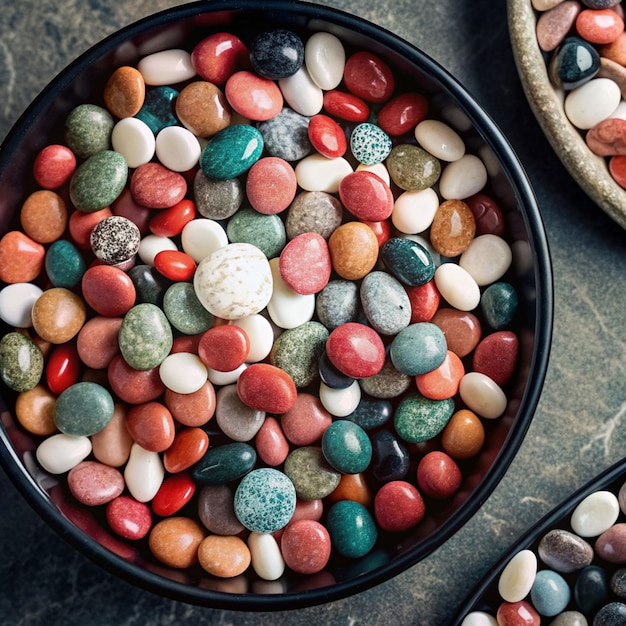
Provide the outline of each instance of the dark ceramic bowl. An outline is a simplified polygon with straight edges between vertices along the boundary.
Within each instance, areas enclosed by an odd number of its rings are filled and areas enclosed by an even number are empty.
[[[348,50],[367,49],[379,55],[395,69],[398,81],[407,90],[419,90],[433,100],[433,110],[455,106],[471,124],[464,136],[468,149],[489,159],[490,178],[487,189],[496,199],[506,218],[508,239],[515,256],[508,278],[517,286],[520,304],[516,329],[520,342],[519,367],[507,388],[508,406],[501,418],[486,421],[486,441],[481,455],[462,464],[463,482],[455,496],[444,502],[428,503],[426,518],[412,530],[398,534],[382,534],[372,553],[359,560],[332,558],[324,572],[308,578],[285,574],[276,586],[262,584],[252,573],[233,581],[218,581],[202,571],[176,571],[156,562],[144,544],[126,544],[111,534],[106,525],[94,512],[76,503],[57,479],[46,474],[35,461],[36,438],[23,431],[11,413],[15,394],[5,393],[1,400],[0,461],[22,495],[58,533],[104,568],[149,591],[190,603],[230,609],[260,610],[287,609],[332,601],[364,590],[400,573],[430,554],[466,523],[498,484],[523,440],[537,406],[545,376],[551,339],[553,313],[551,264],[541,216],[523,169],[502,133],[459,83],[424,53],[376,25],[337,10],[300,2],[272,0],[244,0],[191,3],[141,20],[98,43],[64,70],[37,98],[8,135],[0,153],[0,234],[18,226],[19,206],[33,187],[31,170],[34,155],[47,144],[60,140],[65,116],[75,105],[85,102],[100,103],[104,84],[114,67],[135,63],[149,52],[176,47],[192,48],[193,44],[214,31],[232,31],[248,42],[253,34],[269,28],[286,27],[304,35],[324,29],[340,37]]]

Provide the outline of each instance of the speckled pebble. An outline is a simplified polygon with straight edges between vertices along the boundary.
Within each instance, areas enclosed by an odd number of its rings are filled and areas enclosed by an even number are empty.
[[[129,219],[119,216],[111,216],[99,222],[92,231],[90,237],[91,248],[95,256],[104,263],[110,265],[116,265],[132,259],[139,249],[140,237],[139,228]]]
[[[372,445],[365,431],[357,424],[349,420],[335,420],[325,431],[322,438],[322,450],[325,458],[331,466],[343,474],[357,474],[366,470],[370,463],[372,455]]]
[[[285,106],[279,114],[267,121],[257,123],[257,128],[261,133],[268,155],[281,158],[289,162],[299,161],[310,153],[312,148],[308,135],[308,128],[309,118]]]
[[[359,298],[358,287],[353,281],[343,280],[331,280],[317,296],[316,301],[316,312],[321,322],[330,330],[332,330],[345,323],[355,321],[358,312]]]
[[[306,232],[314,232],[327,239],[342,222],[342,206],[338,199],[328,193],[320,191],[302,191],[295,197],[288,210],[285,225],[287,237],[291,239]]]
[[[125,186],[128,176],[128,167],[123,155],[111,150],[103,150],[91,156],[78,167],[72,177],[70,184],[70,197],[73,204],[78,210],[87,213],[98,211],[109,206],[118,198]]]
[[[332,493],[339,483],[341,474],[329,465],[324,456],[320,446],[304,446],[295,449],[290,452],[285,461],[284,468],[285,473],[293,483],[298,499],[311,500],[321,499]]]
[[[407,294],[402,284],[391,275],[381,271],[372,271],[362,281],[360,289],[360,297],[364,312],[370,324],[382,335],[395,335],[409,325],[411,317],[411,305]]]
[[[177,330],[187,335],[194,335],[202,333],[209,329],[213,323],[214,317],[200,302],[191,283],[179,282],[169,286],[163,296],[163,310],[170,324]]]
[[[384,263],[398,280],[408,286],[420,286],[426,284],[435,276],[435,264],[429,251],[420,243],[407,238],[392,237],[381,247],[381,257]]]
[[[236,177],[246,172],[261,156],[264,145],[263,136],[255,127],[243,124],[236,124],[225,128],[213,136],[202,151],[200,158],[200,166],[207,177],[219,180],[228,180]]]
[[[441,165],[438,160],[420,147],[410,144],[400,144],[393,147],[386,161],[387,167],[392,180],[397,186],[406,191],[419,191],[433,186],[438,180],[441,174]]]
[[[416,392],[407,395],[400,402],[394,414],[394,426],[400,437],[404,440],[411,443],[417,443],[430,440],[441,432],[447,424],[454,411],[454,403],[453,399],[437,400],[431,400]]]
[[[383,366],[378,374],[360,380],[359,383],[364,392],[373,397],[386,399],[398,397],[408,389],[413,379],[410,375],[400,372],[393,364],[391,359],[388,355]]]
[[[287,241],[284,224],[277,214],[263,214],[250,207],[241,207],[229,220],[226,229],[227,236],[231,243],[245,243],[254,245],[262,251],[268,259],[279,256]]]
[[[571,573],[591,564],[594,554],[593,548],[588,542],[568,530],[556,529],[548,532],[541,540],[538,547],[538,555],[547,566],[561,573]]]
[[[327,525],[333,546],[341,555],[352,558],[358,558],[364,556],[370,552],[374,546],[378,537],[376,525],[369,511],[360,503],[348,500],[344,500],[334,504],[329,511]]]
[[[361,163],[368,165],[372,165],[383,162],[389,155],[393,146],[390,137],[379,126],[369,123],[363,123],[356,126],[353,130],[350,136],[350,146],[353,156]]]
[[[0,377],[7,386],[15,391],[22,392],[33,389],[39,382],[43,373],[44,365],[44,358],[40,349],[26,336],[18,332],[9,332],[0,339]]]
[[[94,104],[81,104],[74,108],[67,117],[65,123],[65,141],[68,146],[77,157],[85,159],[99,152],[110,149],[110,139],[114,124],[113,117],[108,110]]]
[[[231,217],[239,208],[243,202],[244,194],[242,183],[236,177],[225,180],[218,180],[206,176],[202,170],[198,170],[193,180],[193,188],[196,205],[199,214],[206,218],[214,220],[222,220]]]
[[[90,382],[79,382],[72,385],[62,392],[55,403],[54,412],[54,420],[60,431],[68,435],[77,436],[89,436],[102,430],[113,418],[114,408],[113,398],[106,388],[98,384]]]
[[[82,256],[76,247],[71,241],[63,239],[56,241],[51,244],[46,252],[44,263],[46,272],[51,283],[56,287],[63,287],[71,289],[79,283],[86,269],[86,265]]]
[[[253,68],[260,75],[275,80],[293,75],[300,69],[304,60],[304,45],[301,39],[292,31],[285,29],[274,29],[259,34],[253,41],[250,47],[250,60]]]

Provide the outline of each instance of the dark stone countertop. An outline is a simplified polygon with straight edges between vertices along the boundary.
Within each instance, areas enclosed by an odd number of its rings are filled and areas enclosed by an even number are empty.
[[[530,111],[517,76],[508,37],[505,3],[480,0],[472,2],[411,0],[363,1],[334,0],[321,3],[350,11],[387,28],[421,48],[458,78],[503,130],[525,166],[543,214],[552,256],[555,286],[555,319],[553,347],[543,395],[522,447],[498,487],[466,526],[430,557],[397,577],[368,591],[340,601],[299,611],[270,614],[239,613],[188,606],[135,588],[100,569],[53,532],[22,499],[4,473],[0,474],[0,625],[136,625],[273,624],[330,623],[349,626],[356,624],[445,625],[456,607],[506,547],[527,528],[579,486],[624,456],[626,449],[626,342],[624,309],[626,305],[626,235],[584,195],[555,156]],[[0,137],[4,136],[28,104],[58,71],[91,45],[127,23],[177,3],[166,0],[136,0],[132,3],[109,0],[23,0],[4,4],[0,19]]]

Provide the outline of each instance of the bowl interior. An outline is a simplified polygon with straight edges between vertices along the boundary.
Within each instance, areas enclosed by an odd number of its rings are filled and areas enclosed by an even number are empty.
[[[74,502],[60,481],[42,471],[33,456],[38,440],[21,429],[12,414],[13,396],[6,392],[1,402],[0,456],[4,468],[30,503],[54,529],[94,560],[123,577],[147,589],[193,603],[236,609],[289,608],[333,600],[362,590],[391,577],[425,557],[465,523],[489,495],[507,469],[528,428],[540,394],[547,366],[552,324],[552,283],[548,249],[539,212],[524,172],[500,131],[456,81],[421,51],[376,26],[342,12],[305,3],[269,1],[259,4],[254,1],[193,3],[149,17],[114,34],[81,56],[50,84],[23,115],[5,141],[0,154],[0,235],[17,226],[20,203],[35,189],[31,172],[34,155],[47,144],[62,141],[63,119],[78,103],[102,104],[103,87],[113,68],[124,64],[135,65],[140,58],[152,52],[179,46],[188,50],[211,32],[230,31],[248,43],[258,31],[279,27],[289,28],[305,37],[322,29],[340,37],[349,52],[365,48],[379,55],[395,69],[398,85],[395,92],[418,90],[430,98],[433,111],[455,112],[470,123],[462,133],[469,151],[483,157],[490,175],[487,189],[503,211],[514,260],[507,279],[519,289],[520,313],[516,328],[520,343],[519,365],[513,380],[507,385],[508,407],[498,420],[487,420],[484,451],[475,459],[462,463],[463,484],[450,501],[428,503],[426,518],[411,531],[381,537],[375,549],[361,560],[333,559],[326,570],[313,577],[291,577],[270,584],[247,575],[231,581],[216,580],[201,571],[183,572],[165,567],[152,558],[146,546],[125,544],[112,535],[98,515]]]

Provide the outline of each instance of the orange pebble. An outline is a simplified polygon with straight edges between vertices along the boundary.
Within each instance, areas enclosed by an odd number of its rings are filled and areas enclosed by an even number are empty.
[[[190,518],[178,516],[164,519],[157,523],[152,529],[149,536],[149,547],[153,555],[164,564],[174,568],[185,568],[190,567],[198,561],[198,549],[205,537],[205,531],[199,523]]]
[[[607,58],[626,67],[626,31],[623,31],[615,40],[610,43],[599,46],[598,51],[601,57]]]
[[[104,89],[104,99],[107,109],[115,116],[121,118],[134,116],[141,108],[144,103],[145,95],[145,83],[142,74],[135,68],[131,66],[121,66],[112,73]]]
[[[358,502],[367,508],[370,508],[372,504],[372,494],[362,473],[356,474],[343,474],[338,485],[335,489],[327,498],[329,503],[334,503],[343,500],[349,500]]]
[[[435,250],[444,256],[453,257],[458,255],[465,251],[474,238],[476,230],[476,221],[473,213],[467,204],[461,200],[455,199],[445,200],[438,208],[431,225],[430,236],[431,243]]]
[[[427,373],[415,376],[417,387],[421,394],[427,398],[434,400],[444,400],[452,397],[457,393],[460,382],[465,372],[465,369],[461,360],[454,352],[448,350],[445,358],[441,365],[434,370]]]
[[[242,574],[249,566],[251,562],[251,556],[249,548],[243,540],[236,536],[208,535],[201,543],[198,549],[198,560],[203,569],[213,575],[222,578],[230,578]]]
[[[60,287],[45,290],[33,305],[32,314],[33,327],[36,333],[44,340],[54,344],[64,343],[72,339],[81,330],[86,318],[86,306],[80,297],[67,289]]]
[[[39,190],[32,193],[26,200],[22,206],[20,216],[21,224],[26,234],[39,243],[49,243],[57,240],[63,235],[68,221],[68,214],[65,202],[62,197],[53,191],[47,190]]]
[[[626,156],[617,155],[611,158],[609,162],[609,169],[611,174],[615,180],[617,184],[626,189]]]
[[[57,432],[57,428],[54,419],[54,407],[56,400],[56,396],[43,385],[39,384],[33,388],[18,395],[16,400],[15,409],[16,418],[19,422],[27,431],[36,435],[47,436]]]
[[[371,228],[362,222],[347,222],[336,229],[329,239],[328,243],[333,269],[343,278],[347,280],[359,280],[369,273],[373,268],[378,258],[378,241],[375,234]]]
[[[594,44],[605,44],[610,43],[616,39],[624,30],[624,21],[616,12],[609,9],[585,9],[577,16],[575,24],[578,34],[587,41]]]
[[[454,413],[442,432],[441,437],[441,444],[443,449],[448,455],[457,460],[461,460],[473,457],[480,451],[484,443],[485,435],[483,424],[476,414],[467,409],[462,409]]]
[[[9,231],[0,240],[0,280],[10,284],[22,282],[29,282],[36,278],[43,269],[45,250],[41,244],[35,241],[21,231]]]

